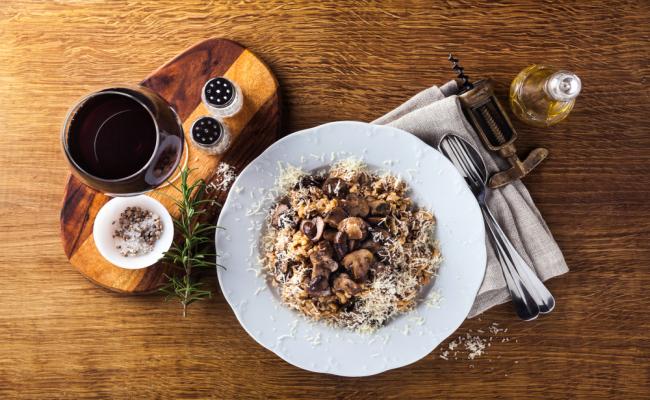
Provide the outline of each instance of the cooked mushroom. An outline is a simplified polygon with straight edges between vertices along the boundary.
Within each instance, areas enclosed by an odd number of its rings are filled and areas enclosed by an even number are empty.
[[[334,242],[335,240],[335,236],[337,235],[338,231],[334,229],[325,228],[323,232],[322,238],[330,242]]]
[[[342,198],[347,196],[349,192],[349,187],[347,183],[343,179],[334,177],[325,180],[322,186],[323,192],[329,197],[338,197]]]
[[[368,185],[371,179],[370,175],[366,172],[362,172],[358,175],[357,180],[357,182],[361,185]]]
[[[312,272],[311,276],[312,280],[317,277],[320,276],[326,279],[328,279],[331,273],[330,269],[325,267],[323,263],[318,263],[313,265]]]
[[[350,217],[366,217],[370,210],[368,203],[364,198],[355,194],[350,194],[347,199],[343,201],[343,206],[346,211]]]
[[[347,270],[352,272],[353,277],[359,282],[365,281],[367,277],[368,271],[374,262],[374,257],[372,253],[365,249],[360,249],[346,255],[342,260],[342,264]]]
[[[314,251],[310,255],[310,261],[314,264],[319,262],[325,258],[332,258],[333,253],[333,249],[331,244],[327,241],[320,241],[316,246]]]
[[[300,226],[300,230],[310,239],[316,235],[316,226],[314,222],[310,220],[302,220]]]
[[[328,225],[334,228],[338,228],[339,223],[347,217],[347,213],[345,211],[342,207],[334,207],[326,214],[324,218],[324,222]]]
[[[311,220],[302,220],[300,228],[301,230],[311,241],[316,242],[320,239],[323,233],[324,227],[324,221],[321,217],[317,216]]]
[[[323,180],[322,178],[316,175],[306,175],[302,177],[301,177],[294,187],[294,189],[306,188],[311,187],[315,187],[320,186]]]
[[[335,237],[333,245],[335,254],[339,260],[343,258],[348,252],[348,235],[344,232],[337,232]]]
[[[370,214],[374,216],[385,216],[389,214],[390,210],[390,206],[387,201],[381,200],[376,200],[369,202]]]
[[[317,264],[319,268],[321,268],[329,270],[330,272],[334,272],[338,269],[339,265],[336,261],[331,258],[325,258],[325,259],[318,264]]]
[[[348,248],[350,252],[354,251],[355,250],[359,247],[360,241],[361,240],[349,240],[348,243]]]
[[[349,275],[345,273],[342,273],[336,277],[333,282],[333,288],[335,292],[342,292],[346,294],[348,298],[360,292],[362,288],[358,284],[351,279]]]
[[[338,225],[338,230],[346,233],[349,239],[354,240],[362,240],[366,238],[367,232],[367,226],[366,222],[362,219],[358,217],[349,217],[342,220]]]
[[[361,243],[360,248],[369,250],[370,251],[374,254],[376,254],[382,247],[382,245],[376,242],[369,238],[367,239]]]
[[[310,260],[312,264],[312,269],[311,280],[308,287],[308,293],[315,296],[323,296],[331,294],[328,281],[330,274],[338,269],[338,263],[331,258],[332,254],[332,248],[328,241],[321,241],[316,248],[317,249],[310,254]]]
[[[386,223],[386,217],[375,216],[371,216],[366,218],[367,222],[372,225],[378,226],[383,224],[384,226]]]
[[[329,285],[328,278],[321,275],[316,275],[318,276],[313,277],[310,282],[307,288],[307,291],[310,295],[319,297],[323,296],[327,296],[331,294],[331,289],[330,291]]]
[[[286,223],[285,215],[289,212],[289,208],[286,204],[280,203],[276,207],[272,215],[271,220],[272,225],[277,228],[283,228]]]
[[[316,226],[316,236],[311,240],[316,241],[317,241],[321,238],[324,231],[325,225],[323,218],[319,216],[316,216],[313,221],[315,222]]]

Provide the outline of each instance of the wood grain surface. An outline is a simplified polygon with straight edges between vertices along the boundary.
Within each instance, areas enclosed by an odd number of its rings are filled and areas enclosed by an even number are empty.
[[[190,143],[192,123],[197,119],[210,113],[201,101],[201,91],[206,81],[217,76],[225,76],[238,83],[244,97],[242,108],[236,115],[224,119],[223,123],[229,128],[231,144],[223,155],[208,155],[191,145],[184,148],[184,163],[190,170],[189,183],[201,177],[209,184],[222,186],[224,173],[215,172],[222,162],[231,161],[227,164],[236,175],[250,162],[279,137],[281,120],[279,88],[277,80],[266,64],[252,52],[235,42],[221,38],[211,38],[196,43],[150,74],[140,83],[162,96],[177,112],[183,123],[186,143]],[[87,186],[71,175],[65,187],[60,218],[62,240],[65,253],[74,267],[87,278],[100,286],[123,294],[144,294],[154,292],[166,283],[165,277],[169,272],[170,265],[160,262],[145,269],[129,270],[117,267],[106,260],[99,252],[94,241],[92,228],[99,209],[111,199],[107,196]],[[173,217],[178,217],[178,209],[173,200],[179,200],[180,192],[169,185],[164,185],[146,194],[161,202],[170,212]],[[221,203],[226,200],[227,190],[223,189],[210,190],[209,197]],[[218,209],[205,215],[206,219],[216,221]]]
[[[536,1],[501,2],[400,0],[376,2],[190,1],[5,1],[0,2],[0,213],[0,398],[135,398],[295,399],[544,398],[648,398],[650,389],[650,179],[649,84],[650,40],[650,6],[647,1]],[[515,73],[531,63],[547,63],[578,72],[585,88],[567,121],[549,129],[530,128],[515,121],[520,153],[540,145],[551,150],[549,159],[525,181],[564,253],[572,272],[548,282],[558,304],[555,312],[532,323],[518,322],[507,304],[465,322],[456,334],[485,330],[494,322],[509,330],[493,340],[487,354],[477,360],[441,360],[438,350],[415,364],[370,378],[346,379],[305,372],[287,364],[248,338],[219,292],[210,301],[194,304],[184,320],[176,303],[164,303],[158,295],[128,297],[95,287],[68,264],[58,234],[59,208],[68,172],[58,143],[59,129],[67,109],[80,95],[112,83],[135,82],[188,46],[210,37],[230,37],[254,51],[270,64],[282,87],[287,116],[285,133],[335,120],[373,120],[421,89],[451,78],[446,53],[454,51],[472,78],[493,77],[502,100]],[[213,276],[206,281],[216,289],[217,283]]]

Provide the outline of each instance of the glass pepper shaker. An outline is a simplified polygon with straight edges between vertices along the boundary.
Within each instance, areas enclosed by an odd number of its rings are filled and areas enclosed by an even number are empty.
[[[207,153],[213,155],[222,154],[226,151],[230,144],[231,135],[226,125],[222,123],[217,119],[209,116],[204,116],[195,120],[191,126],[191,140],[194,146]]]
[[[225,118],[233,116],[240,111],[243,105],[243,95],[239,86],[234,82],[224,77],[215,77],[206,82],[202,90],[202,100],[211,114],[218,118]]]

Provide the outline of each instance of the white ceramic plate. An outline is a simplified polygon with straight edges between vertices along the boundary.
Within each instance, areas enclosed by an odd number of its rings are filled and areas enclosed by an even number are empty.
[[[116,197],[105,204],[99,211],[95,219],[93,227],[93,236],[96,247],[102,256],[111,263],[119,267],[127,269],[141,269],[155,264],[171,246],[174,234],[174,228],[172,219],[166,208],[157,200],[145,195],[130,197]],[[139,207],[150,211],[160,216],[163,229],[162,235],[156,242],[152,251],[145,255],[130,257],[123,256],[115,246],[115,240],[112,235],[115,229],[113,222],[119,220],[120,214],[128,207]]]
[[[217,270],[223,293],[244,329],[259,343],[293,365],[311,371],[346,376],[366,376],[407,365],[424,357],[459,327],[469,312],[485,272],[486,255],[483,222],[478,205],[460,175],[446,158],[416,137],[402,130],[358,122],[335,122],[292,134],[276,142],[241,172],[231,189],[217,224],[226,229],[216,231],[217,260],[227,268]],[[374,170],[386,170],[405,179],[411,187],[411,196],[417,204],[434,212],[438,222],[436,233],[444,260],[432,288],[425,288],[423,296],[439,293],[442,299],[437,307],[421,303],[413,313],[396,318],[373,334],[363,335],[313,322],[281,304],[277,292],[268,284],[260,270],[258,243],[265,216],[274,202],[268,195],[281,171],[280,163],[288,163],[308,171],[329,165],[334,161],[351,157],[361,159]]]

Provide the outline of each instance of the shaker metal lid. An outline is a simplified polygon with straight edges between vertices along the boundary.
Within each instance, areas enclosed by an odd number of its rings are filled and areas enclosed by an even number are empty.
[[[194,121],[191,127],[191,136],[193,141],[198,145],[208,147],[216,144],[223,138],[223,127],[217,119],[207,116],[203,116]]]
[[[235,88],[231,81],[224,77],[217,77],[209,80],[203,88],[205,101],[214,107],[221,108],[226,107],[231,104],[235,96]]]

